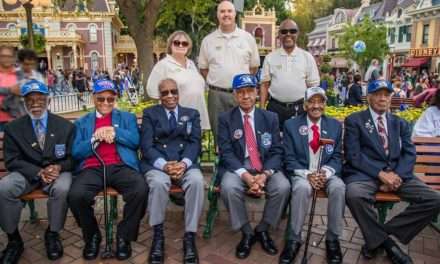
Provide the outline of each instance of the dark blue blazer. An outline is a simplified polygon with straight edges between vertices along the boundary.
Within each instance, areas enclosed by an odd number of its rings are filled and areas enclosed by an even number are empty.
[[[244,168],[245,154],[245,142],[243,122],[239,107],[234,108],[219,115],[218,134],[218,143],[220,159],[219,164],[219,175],[221,176],[226,170],[233,172],[240,168]],[[258,147],[263,165],[264,170],[272,170],[276,171],[282,169],[282,154],[283,152],[280,137],[278,118],[277,114],[257,108],[255,108],[254,117],[254,122]]]
[[[413,169],[416,159],[416,151],[411,139],[411,131],[408,123],[404,120],[392,114],[387,113],[387,125],[389,148],[389,155],[387,156],[383,147],[372,117],[369,109],[352,114],[345,119],[345,130],[344,141],[345,159],[346,163],[344,167],[343,179],[347,183],[358,181],[379,181],[378,175],[381,170],[385,170],[387,167],[400,176],[404,181],[413,178]]]
[[[123,163],[139,172],[139,161],[137,153],[139,145],[139,131],[137,123],[137,119],[134,114],[118,110],[119,109],[113,109],[112,114],[112,125],[115,130],[115,137],[116,149]],[[91,112],[82,117],[75,122],[75,127],[76,127],[73,147],[72,148],[72,154],[75,160],[80,162],[79,168],[81,168],[85,160],[92,155],[91,139],[95,129],[96,117],[96,112]]]
[[[290,176],[294,176],[294,170],[305,169],[309,170],[309,163],[310,159],[309,154],[309,147],[308,130],[304,131],[302,127],[307,127],[307,113],[303,113],[303,114],[293,119],[287,120],[284,125],[283,142],[285,154],[284,159],[286,174]],[[323,152],[321,164],[334,168],[336,176],[340,176],[342,167],[342,138],[342,126],[340,122],[335,119],[327,117],[324,114],[321,118],[321,126],[320,137],[322,138],[333,139],[335,142],[334,146],[325,146]],[[301,129],[303,133],[299,133]]]
[[[153,164],[158,158],[162,158],[167,161],[180,161],[184,158],[190,159],[193,163],[191,168],[198,168],[199,158],[201,151],[201,135],[200,116],[198,111],[194,109],[178,106],[178,120],[177,127],[174,131],[170,131],[168,117],[164,107],[161,105],[155,105],[144,110],[141,131],[141,148],[142,152],[141,171],[144,173],[154,168]]]

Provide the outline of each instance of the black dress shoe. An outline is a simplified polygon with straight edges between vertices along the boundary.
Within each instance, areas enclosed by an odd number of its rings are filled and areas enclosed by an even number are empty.
[[[153,238],[148,261],[149,264],[160,264],[164,263],[164,237],[162,236],[157,236]]]
[[[45,235],[45,244],[47,256],[49,260],[56,260],[62,257],[63,255],[63,247],[58,232],[52,232],[48,230],[46,230]]]
[[[294,260],[299,251],[301,245],[302,244],[296,241],[288,240],[286,243],[284,248],[279,258],[279,264],[291,264]]]
[[[101,235],[99,233],[95,233],[89,241],[87,241],[83,250],[83,258],[87,260],[92,260],[96,259],[99,253],[100,248],[100,244],[102,239]]]
[[[389,243],[384,243],[383,246],[387,254],[387,255],[393,264],[412,264],[413,262],[411,258],[401,250],[397,244],[392,240],[389,237],[388,242]]]
[[[197,249],[195,242],[195,233],[190,232],[186,232],[184,236],[183,243],[183,253],[184,251],[183,263],[188,264],[198,264],[199,262],[198,254]]]
[[[342,263],[343,256],[342,255],[339,241],[337,240],[329,241],[331,240],[326,240],[326,251],[327,263],[330,264],[337,264]]]
[[[9,241],[6,248],[4,249],[2,253],[2,257],[0,259],[0,263],[3,264],[17,264],[24,250],[23,242],[21,240],[17,240],[15,241]]]
[[[269,235],[270,234],[266,231],[261,231],[263,232],[255,232],[255,239],[261,243],[261,246],[265,252],[271,255],[276,255],[278,252],[274,242]]]
[[[248,257],[251,251],[253,244],[256,242],[255,237],[254,235],[250,234],[243,234],[242,238],[239,244],[237,245],[236,250],[236,257],[240,259],[244,259]]]
[[[381,247],[375,248],[377,249],[369,250],[366,245],[363,245],[361,249],[361,254],[364,258],[368,259],[372,259],[376,257],[377,255],[382,254],[383,250],[383,248]]]
[[[116,252],[116,258],[119,260],[125,260],[131,257],[132,251],[131,246],[131,242],[129,241],[127,241],[122,238],[118,237],[117,239]]]

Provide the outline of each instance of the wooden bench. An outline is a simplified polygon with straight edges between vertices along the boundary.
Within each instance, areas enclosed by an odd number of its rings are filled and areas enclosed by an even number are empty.
[[[391,101],[391,105],[390,107],[392,111],[397,111],[399,110],[401,105],[406,105],[410,107],[415,107],[415,102],[412,98],[408,98],[392,97]],[[362,96],[362,100],[363,104],[367,104],[367,101],[366,96]]]
[[[418,137],[413,139],[413,143],[415,144],[417,154],[416,163],[414,168],[414,172],[416,176],[432,188],[440,191],[440,138],[428,138]],[[211,236],[215,220],[219,213],[218,205],[218,201],[220,190],[218,178],[219,176],[214,172],[208,191],[208,195],[209,207],[207,215],[206,225],[203,234],[204,238],[210,238]],[[400,198],[395,193],[390,193],[378,192],[376,195],[376,201],[375,206],[378,211],[378,218],[381,223],[385,223],[387,212],[392,208],[395,203],[400,202]],[[327,198],[325,191],[318,191],[318,198]],[[440,230],[439,218],[433,222],[433,226],[438,230]]]

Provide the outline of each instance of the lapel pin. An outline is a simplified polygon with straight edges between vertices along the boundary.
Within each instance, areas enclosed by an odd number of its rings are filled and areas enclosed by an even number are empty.
[[[31,145],[32,147],[36,147],[37,145],[36,141],[35,143],[34,141]]]
[[[52,133],[49,135],[52,137],[54,137],[54,134]]]
[[[327,131],[326,130],[322,130],[323,134],[327,134]]]
[[[115,126],[116,128],[120,126],[118,124],[114,124],[114,128]]]

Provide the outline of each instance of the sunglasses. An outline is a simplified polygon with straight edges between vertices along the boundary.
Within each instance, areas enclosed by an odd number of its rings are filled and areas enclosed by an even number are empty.
[[[188,41],[184,41],[174,40],[173,43],[174,46],[178,47],[182,46],[180,47],[187,47],[189,46],[189,42]]]
[[[170,94],[174,96],[178,95],[178,90],[176,89],[170,89],[172,90],[161,91],[160,93],[161,97],[165,97],[169,95]]]
[[[295,28],[291,29],[282,29],[280,30],[280,34],[285,35],[289,34],[287,33],[294,34],[295,34],[299,31]]]
[[[103,102],[107,101],[107,103],[111,104],[115,102],[116,98],[112,96],[110,97],[96,97],[97,102],[101,103],[105,103]]]

